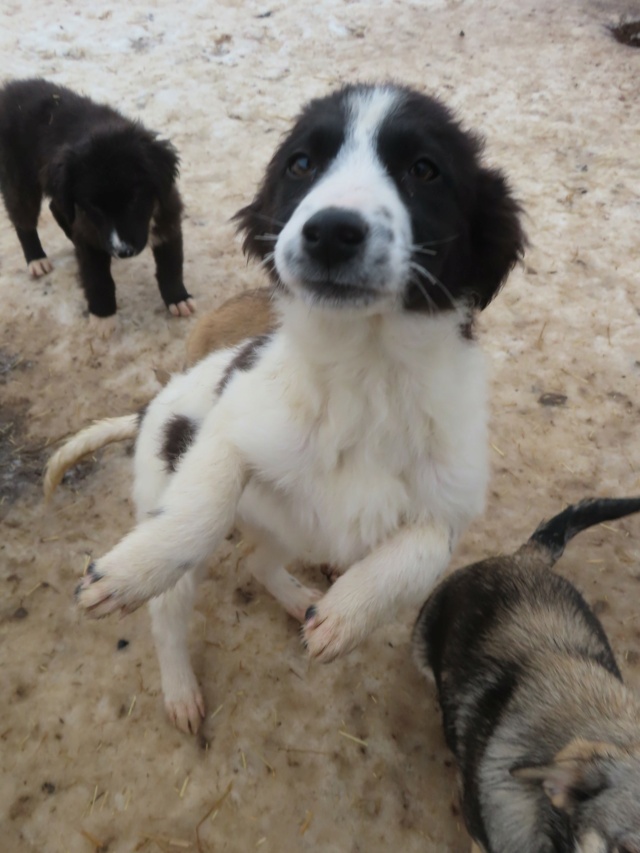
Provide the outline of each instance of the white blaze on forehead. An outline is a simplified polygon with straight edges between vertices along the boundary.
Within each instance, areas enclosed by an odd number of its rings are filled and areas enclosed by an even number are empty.
[[[370,90],[358,91],[351,94],[349,98],[349,110],[347,132],[347,144],[375,149],[376,141],[380,127],[394,109],[400,97],[396,90],[381,87]]]
[[[392,205],[397,198],[397,194],[377,153],[377,139],[380,128],[393,110],[400,96],[394,89],[381,87],[368,90],[355,91],[348,95],[345,139],[334,161],[305,200],[300,204],[305,213],[312,208],[319,209],[325,206],[334,206],[357,209],[369,216],[375,207],[387,203]]]

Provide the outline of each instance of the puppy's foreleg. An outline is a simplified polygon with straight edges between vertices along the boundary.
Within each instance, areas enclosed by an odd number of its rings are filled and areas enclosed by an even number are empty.
[[[35,228],[27,230],[16,227],[16,232],[20,241],[27,264],[29,273],[36,279],[52,271],[53,265],[47,257],[45,252],[41,244],[37,230]]]
[[[99,318],[107,318],[115,314],[117,309],[116,300],[115,283],[110,271],[111,259],[107,253],[80,240],[76,240],[75,247],[79,267],[80,281],[86,296],[90,315]]]
[[[182,208],[181,198],[174,186],[168,197],[156,212],[151,234],[151,241],[156,267],[156,275],[161,296],[173,316],[190,316],[195,310],[195,301],[185,288],[183,281],[183,243],[180,219]]]
[[[170,589],[188,571],[206,560],[232,528],[238,503],[246,478],[245,467],[238,451],[218,430],[217,408],[204,423],[198,438],[187,452],[172,479],[154,516],[142,522],[105,556],[91,564],[76,592],[79,605],[93,616],[104,616],[116,610],[130,612],[149,599]]]
[[[310,609],[303,630],[303,638],[312,657],[327,662],[351,650],[400,606],[404,604],[421,604],[450,561],[454,537],[451,528],[445,523],[432,523],[403,529],[365,558],[352,566],[335,583],[322,599]]]

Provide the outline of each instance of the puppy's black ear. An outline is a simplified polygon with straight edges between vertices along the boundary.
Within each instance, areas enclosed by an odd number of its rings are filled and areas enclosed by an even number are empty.
[[[149,171],[157,194],[160,199],[166,199],[179,175],[179,157],[175,148],[169,141],[161,140],[150,136],[146,144],[146,153]]]
[[[45,183],[46,191],[70,226],[75,220],[74,180],[75,155],[73,150],[67,147],[60,150],[46,167]]]
[[[252,203],[241,209],[232,217],[232,221],[237,223],[237,232],[243,234],[243,241],[242,245],[243,251],[248,257],[256,259],[263,260],[267,254],[273,250],[273,243],[268,240],[260,239],[267,232],[273,230],[266,226],[269,219],[263,212],[263,202],[259,193]]]
[[[470,231],[472,264],[471,271],[474,283],[474,303],[480,309],[485,308],[497,293],[515,264],[523,256],[527,243],[526,236],[521,224],[522,208],[514,198],[505,178],[499,171],[482,168],[478,176],[477,191]]]

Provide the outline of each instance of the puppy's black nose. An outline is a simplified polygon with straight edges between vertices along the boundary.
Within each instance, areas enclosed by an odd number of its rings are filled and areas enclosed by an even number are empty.
[[[322,210],[312,216],[302,228],[303,246],[308,256],[328,266],[334,265],[348,261],[355,257],[366,239],[369,228],[364,219],[356,212],[346,209],[330,207]]]
[[[118,248],[115,253],[117,258],[128,258],[133,257],[136,253],[135,249],[131,246],[126,245]]]

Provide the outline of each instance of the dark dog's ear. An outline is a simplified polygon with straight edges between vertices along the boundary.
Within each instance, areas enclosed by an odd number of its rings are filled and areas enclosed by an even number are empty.
[[[146,153],[150,175],[153,181],[158,196],[161,200],[167,197],[179,175],[179,159],[176,149],[169,141],[161,140],[151,136],[147,142],[147,149]]]
[[[557,755],[550,765],[523,767],[512,770],[511,775],[520,780],[540,784],[554,807],[570,813],[578,804],[602,791],[608,784],[608,769],[612,762],[623,758],[623,751],[613,744],[586,741],[582,739],[576,739]]]
[[[478,176],[477,190],[470,230],[472,275],[474,285],[473,296],[475,306],[481,309],[485,308],[497,293],[515,264],[523,256],[527,241],[521,222],[522,209],[513,196],[504,176],[497,170],[482,168]]]
[[[75,157],[73,150],[67,147],[60,150],[46,167],[45,187],[52,200],[69,225],[73,224],[75,217],[75,204],[73,186],[73,176]]]

